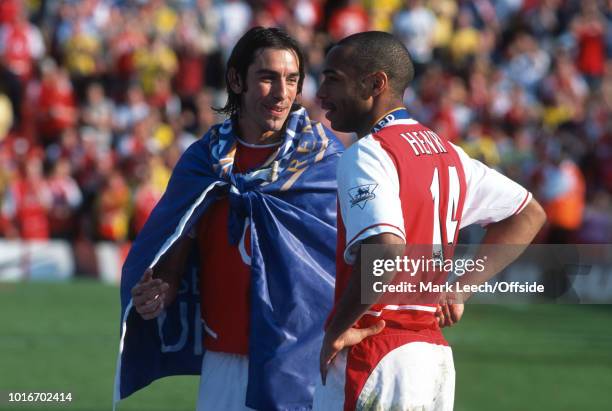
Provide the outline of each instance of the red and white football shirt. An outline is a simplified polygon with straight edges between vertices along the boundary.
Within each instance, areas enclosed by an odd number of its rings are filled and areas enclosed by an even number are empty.
[[[408,244],[455,244],[459,229],[475,223],[483,225],[502,220],[521,211],[531,198],[531,194],[520,185],[478,161],[471,158],[461,149],[414,120],[404,119],[388,122],[380,131],[362,138],[345,151],[338,164],[338,187],[339,207],[336,300],[341,296],[350,276],[358,245],[366,238],[382,233],[391,233],[401,238]],[[428,314],[433,327],[435,306],[398,306],[386,307],[375,305],[368,314],[378,317],[394,316],[396,311],[418,311]]]

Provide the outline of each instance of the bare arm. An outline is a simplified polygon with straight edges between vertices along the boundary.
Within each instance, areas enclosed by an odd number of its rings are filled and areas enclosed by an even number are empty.
[[[544,223],[546,218],[544,211],[536,201],[532,200],[520,213],[499,222],[490,224],[487,228],[487,232],[483,240],[483,244],[503,244],[514,245],[510,247],[503,247],[487,248],[487,263],[483,272],[472,272],[463,276],[462,284],[480,284],[488,280],[517,258],[533,239]],[[322,379],[324,384],[328,366],[336,354],[344,348],[358,343],[366,337],[379,333],[384,328],[385,324],[383,320],[368,329],[357,329],[351,328],[373,304],[361,304],[361,268],[359,253],[348,284],[340,300],[335,314],[331,321],[324,338],[320,358],[320,367]],[[391,234],[381,234],[368,239],[363,243],[389,245],[380,257],[385,259],[396,258],[398,248],[393,246],[403,244],[403,240]],[[438,311],[439,322],[440,326],[449,326],[460,320],[463,313],[463,304],[443,303]],[[482,246],[477,253],[475,258],[481,257],[483,252]],[[392,280],[393,274],[385,279],[386,284]],[[461,300],[465,301],[470,295],[464,295]]]
[[[384,328],[386,322],[382,320],[370,328],[357,329],[352,327],[373,304],[362,304],[361,299],[361,251],[359,251],[347,286],[338,304],[334,315],[325,334],[320,357],[320,367],[322,379],[324,384],[328,366],[339,351],[346,347],[357,344],[365,338],[378,333]],[[397,247],[404,244],[404,240],[391,233],[384,233],[367,238],[362,244],[376,244],[388,247],[380,247],[377,258],[386,259],[394,259],[403,255],[403,247]],[[390,283],[396,273],[388,273],[383,279],[384,283]]]
[[[194,240],[188,237],[183,237],[175,243],[172,247],[153,269],[147,269],[140,280],[132,289],[133,306],[140,315],[146,320],[156,318],[168,306],[175,300],[180,285],[186,262]]]
[[[175,300],[181,281],[189,254],[193,246],[195,239],[185,236],[175,243],[167,254],[158,263],[154,268],[154,278],[158,278],[167,283],[169,287],[166,294],[165,305],[168,306]]]
[[[373,304],[361,304],[361,251],[359,251],[347,286],[336,308],[335,314],[332,319],[327,330],[327,334],[331,336],[338,336],[355,324],[361,317]],[[381,247],[376,259],[392,259],[403,256],[403,247],[396,247],[399,245],[404,246],[404,240],[393,234],[387,233],[384,233],[367,238],[361,244],[375,244],[389,247]],[[391,273],[384,276],[382,282],[387,283],[392,281],[395,273]]]
[[[519,256],[536,235],[546,220],[545,212],[536,200],[531,200],[525,208],[518,214],[488,226],[481,245],[474,258],[476,259],[483,258],[486,254],[487,260],[484,271],[480,272],[475,271],[465,274],[461,279],[461,284],[465,286],[476,285],[484,283],[502,270]],[[446,301],[441,301],[436,313],[440,327],[452,326],[461,319],[464,311],[463,303],[471,297],[470,293],[463,292],[451,297]],[[510,247],[491,247],[492,244],[501,245],[507,245]]]
[[[487,257],[483,272],[473,271],[465,274],[460,282],[465,285],[477,285],[486,282],[516,259],[532,241],[546,220],[545,212],[536,200],[532,199],[528,205],[518,214],[488,226],[480,248],[475,255],[475,259]],[[460,299],[464,302],[471,297],[471,294],[462,294]],[[502,245],[509,245],[509,247],[486,247],[491,244]]]

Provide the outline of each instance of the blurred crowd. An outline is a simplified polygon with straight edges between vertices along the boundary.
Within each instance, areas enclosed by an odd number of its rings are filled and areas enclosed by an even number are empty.
[[[172,169],[184,149],[220,119],[211,108],[225,103],[224,64],[235,42],[252,25],[283,27],[303,45],[309,66],[300,102],[308,108],[312,117],[325,121],[314,97],[325,53],[333,42],[355,32],[374,29],[395,33],[406,45],[415,62],[416,78],[404,101],[414,117],[480,159],[530,188],[544,206],[550,222],[540,241],[612,243],[612,0],[496,0],[430,1],[421,0],[339,1],[311,0],[268,1],[164,0],[0,0],[0,237],[34,239],[61,238],[81,244],[103,241],[130,242],[165,189]]]

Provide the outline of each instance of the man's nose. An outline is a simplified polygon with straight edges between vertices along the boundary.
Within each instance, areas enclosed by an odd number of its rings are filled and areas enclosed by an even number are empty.
[[[282,79],[275,83],[275,85],[273,89],[273,97],[274,97],[279,100],[282,100],[286,98],[288,94],[288,88],[286,80]]]

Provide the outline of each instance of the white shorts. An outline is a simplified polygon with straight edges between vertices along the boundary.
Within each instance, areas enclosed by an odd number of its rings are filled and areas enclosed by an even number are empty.
[[[251,411],[253,410],[245,405],[248,380],[248,357],[243,355],[206,351],[203,358],[197,405],[196,411]]]
[[[445,411],[453,409],[455,380],[455,374],[451,348],[445,345],[432,344],[427,342],[412,342],[393,349],[385,354],[376,364],[372,364],[373,369],[368,374],[366,362],[358,360],[359,366],[357,368],[366,373],[364,378],[347,371],[347,361],[350,354],[348,349],[342,350],[330,366],[325,387],[319,380],[315,390],[313,411],[340,411],[344,410],[371,411],[401,410],[406,411]],[[360,378],[366,381],[359,383]]]

